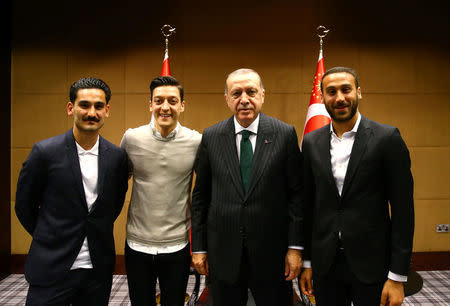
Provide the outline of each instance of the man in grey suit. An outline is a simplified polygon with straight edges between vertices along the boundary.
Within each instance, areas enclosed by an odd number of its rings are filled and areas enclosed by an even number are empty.
[[[414,225],[413,180],[410,169],[411,164],[408,150],[397,128],[370,120],[360,114],[358,110],[359,101],[362,97],[356,72],[347,67],[336,67],[329,70],[324,74],[321,87],[325,106],[332,119],[331,124],[305,135],[303,142],[305,201],[305,266],[309,266],[301,275],[301,289],[306,294],[311,295],[314,289],[317,305],[362,305],[401,305],[404,294],[403,284],[407,279],[411,259]],[[312,259],[312,270],[308,261]]]
[[[298,275],[302,264],[301,251],[303,243],[302,230],[301,185],[301,157],[296,133],[294,127],[260,113],[264,100],[265,92],[260,76],[252,69],[240,69],[230,73],[226,81],[225,98],[233,116],[205,130],[195,164],[196,182],[193,194],[192,213],[192,239],[193,263],[199,273],[210,275],[213,302],[215,306],[246,305],[249,287],[257,305],[292,305],[292,287],[290,281]]]

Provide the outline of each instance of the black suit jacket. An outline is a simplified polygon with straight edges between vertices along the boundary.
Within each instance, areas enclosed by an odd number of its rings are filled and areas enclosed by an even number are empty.
[[[408,150],[397,128],[372,121],[362,116],[355,138],[344,182],[343,190],[340,196],[332,173],[330,151],[330,129],[329,125],[305,135],[302,146],[304,160],[305,212],[307,238],[305,259],[312,258],[313,272],[321,276],[329,271],[336,253],[339,231],[341,232],[345,255],[353,272],[361,282],[370,283],[385,280],[389,270],[396,274],[407,275],[411,259],[414,225],[413,180],[410,169],[411,164]],[[389,203],[392,215],[390,218]]]
[[[98,171],[98,196],[89,213],[87,207],[76,145],[71,129],[64,134],[36,143],[27,159],[24,163],[18,180],[15,209],[18,219],[33,238],[27,258],[25,274],[27,280],[31,285],[48,286],[64,278],[74,262],[81,248],[84,238],[87,237],[93,267],[100,273],[112,273],[115,265],[115,250],[113,232],[113,224],[122,208],[127,187],[127,159],[125,151],[100,137],[99,142]]]
[[[301,178],[300,167],[301,159],[296,132],[293,127],[273,118],[260,114],[260,118],[248,192],[244,192],[236,146],[234,121],[232,117],[205,130],[195,164],[196,182],[193,193],[192,214],[192,251],[207,251],[211,272],[216,279],[231,282],[237,281],[242,251],[243,239],[247,240],[248,256],[253,273],[260,279],[278,279],[284,274],[284,259],[289,245],[296,246],[303,245],[301,230],[302,217],[301,204]]]

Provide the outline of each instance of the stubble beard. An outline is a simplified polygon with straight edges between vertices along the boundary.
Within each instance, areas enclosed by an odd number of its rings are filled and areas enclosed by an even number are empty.
[[[339,117],[335,115],[334,110],[334,108],[329,109],[331,108],[326,104],[325,105],[326,109],[333,121],[338,122],[346,122],[351,120],[355,115],[357,111],[359,102],[358,97],[356,97],[351,104],[351,107],[350,112],[347,116],[343,117]]]

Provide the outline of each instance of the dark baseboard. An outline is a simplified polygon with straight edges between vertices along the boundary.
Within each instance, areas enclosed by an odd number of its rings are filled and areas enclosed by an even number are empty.
[[[450,252],[414,252],[412,255],[412,262],[411,269],[415,271],[447,270],[450,270]],[[26,258],[26,255],[22,254],[12,254],[11,257],[11,273],[16,274],[24,274],[24,266]],[[126,274],[124,255],[116,255],[116,265],[114,274],[122,275]]]
[[[125,263],[125,259],[124,255],[116,255],[116,264],[114,274],[123,275],[127,274],[126,273]]]
[[[12,254],[11,257],[11,261],[10,266],[11,264],[11,269],[10,269],[12,274],[24,274],[24,268],[27,254]]]
[[[411,270],[418,271],[422,271],[445,270],[450,270],[450,252],[414,252],[412,255],[412,259]]]

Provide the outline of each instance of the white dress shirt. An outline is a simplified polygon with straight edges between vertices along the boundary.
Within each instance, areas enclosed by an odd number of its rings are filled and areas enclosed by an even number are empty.
[[[76,144],[79,160],[83,184],[88,211],[90,211],[94,202],[96,201],[98,194],[98,156],[99,136],[94,146],[89,150],[84,150],[77,142]],[[87,237],[85,237],[83,244],[78,255],[71,268],[71,270],[81,268],[93,268],[90,256]]]
[[[353,128],[349,131],[343,133],[341,139],[337,136],[333,129],[332,124],[330,124],[330,132],[331,136],[330,143],[330,148],[331,164],[333,176],[340,195],[342,195],[343,186],[348,165],[357,130],[361,121],[361,117],[358,113],[358,118]]]

